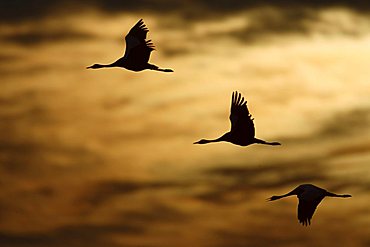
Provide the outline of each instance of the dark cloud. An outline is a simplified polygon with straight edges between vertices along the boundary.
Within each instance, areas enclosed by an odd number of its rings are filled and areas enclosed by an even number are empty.
[[[80,31],[68,30],[31,30],[33,31],[14,33],[15,34],[0,35],[0,41],[7,42],[14,44],[27,45],[39,45],[39,44],[60,42],[91,39],[95,37],[95,36],[85,32]]]
[[[181,21],[177,23],[179,28],[180,24],[188,25],[190,21],[205,19],[215,19],[245,10],[249,11],[248,25],[238,30],[215,32],[207,34],[212,38],[223,36],[233,37],[243,42],[268,41],[272,36],[288,34],[307,34],[312,32],[312,23],[320,22],[318,11],[332,7],[339,7],[367,14],[370,9],[370,5],[360,1],[313,1],[286,1],[280,0],[271,2],[267,1],[257,1],[251,0],[247,1],[235,0],[230,2],[225,0],[213,1],[208,0],[198,1],[170,1],[166,0],[156,1],[141,0],[137,1],[118,1],[114,0],[102,1],[98,0],[90,1],[88,6],[83,4],[67,0],[61,1],[48,1],[38,0],[31,3],[24,3],[20,1],[5,3],[0,3],[0,22],[28,21],[43,18],[57,18],[66,13],[79,13],[85,9],[95,8],[105,13],[129,13],[136,12],[139,19],[142,12],[152,12],[156,14],[175,14]],[[46,31],[41,28],[39,30],[35,30],[4,35],[0,35],[0,41],[24,45],[34,45],[48,43],[90,39],[96,36],[82,31],[63,29]],[[173,47],[163,51],[164,55],[170,57],[189,54],[190,49]],[[335,26],[335,31],[354,36],[361,35],[362,30],[356,30],[346,27]],[[320,30],[320,32],[330,32],[331,28]],[[162,24],[166,27],[166,21]]]
[[[56,69],[56,66],[52,64],[48,64],[43,64],[31,65],[24,67],[11,66],[0,68],[0,75],[5,79],[10,79],[14,80],[14,77],[18,75],[36,76],[40,74],[40,72],[43,73],[48,73]],[[24,58],[19,58],[25,60],[26,56],[22,57]],[[60,70],[60,65],[59,68]],[[0,101],[2,100],[1,98]]]
[[[67,172],[82,170],[102,163],[101,157],[93,152],[84,147],[74,147],[55,142],[46,143],[42,143],[35,141],[24,141],[16,140],[13,138],[1,141],[0,144],[0,149],[1,159],[0,170],[6,171],[7,173],[19,176],[25,176],[29,178],[34,176],[39,178],[53,174],[57,174],[62,175]]]
[[[341,112],[337,114],[332,118],[325,123],[320,131],[319,130],[318,136],[323,137],[340,136],[352,134],[361,132],[367,129],[370,123],[370,108],[358,108],[345,112]]]
[[[123,235],[127,234],[134,235],[143,234],[145,231],[144,227],[124,222],[117,223],[97,225],[88,224],[66,226],[55,230],[38,233],[16,233],[0,232],[0,243],[5,246],[22,247],[20,246],[34,247],[46,247],[53,246],[57,247],[74,246],[121,246],[114,243],[110,238],[111,234],[118,234]]]
[[[183,48],[185,47],[177,48],[173,48],[166,46],[168,47],[165,47],[161,48],[161,54],[162,54],[167,57],[169,57],[169,58],[182,56],[190,54],[193,52],[190,48]]]
[[[0,1],[0,21],[5,22],[21,21],[44,17],[51,13],[56,6],[57,6],[59,1],[53,1],[41,0],[29,1],[16,0],[12,1]]]
[[[221,12],[230,10],[234,10],[247,9],[264,6],[274,6],[284,8],[295,8],[299,7],[316,9],[323,8],[332,7],[336,7],[340,6],[350,8],[357,10],[368,10],[370,7],[370,5],[360,0],[356,0],[349,2],[345,0],[327,0],[319,1],[321,0],[304,1],[282,0],[276,0],[272,1],[264,0],[249,0],[245,1],[241,0],[234,0],[230,1],[224,0],[218,0],[214,1],[210,0],[202,0],[198,1],[200,5],[213,10],[217,10]]]
[[[350,9],[356,11],[366,12],[370,10],[370,5],[367,1],[357,0],[350,1],[342,0],[328,0],[324,1],[316,0],[309,1],[277,0],[273,1],[245,0],[234,0],[230,1],[226,0],[212,0],[190,1],[182,0],[178,1],[162,0],[141,0],[131,1],[109,0],[95,0],[82,3],[69,0],[53,1],[42,0],[28,1],[15,0],[13,1],[2,1],[0,4],[0,21],[6,22],[30,20],[47,16],[51,16],[56,12],[77,12],[89,8],[94,7],[108,13],[117,12],[138,12],[142,11],[158,13],[175,13],[180,15],[189,20],[189,18],[205,18],[225,14],[229,14],[237,11],[267,6],[274,7],[284,10],[289,9],[293,11],[297,9],[307,9],[316,10],[333,7],[341,7]]]
[[[2,114],[2,119],[7,122],[11,122],[19,120],[23,120],[24,122],[35,123],[56,123],[58,122],[57,118],[58,117],[51,114],[48,108],[44,105],[40,103],[35,103],[33,104],[23,108],[19,108],[16,110],[7,112]],[[3,102],[4,104],[5,100]]]
[[[360,155],[370,153],[370,143],[363,143],[361,142],[360,144],[354,143],[345,147],[340,147],[333,149],[330,153],[330,155],[338,157],[339,156],[356,155]]]
[[[109,98],[105,99],[102,103],[102,107],[107,110],[110,110],[123,107],[130,105],[133,101],[131,98],[127,97],[119,97],[118,99],[116,98]]]
[[[97,165],[102,163],[102,157],[96,152],[91,150],[84,145],[72,144],[59,138],[55,139],[61,128],[73,127],[74,122],[68,119],[68,115],[54,112],[57,108],[50,107],[50,102],[54,102],[56,90],[37,90],[31,89],[4,95],[0,97],[0,170],[5,171],[9,174],[20,176],[24,176],[31,177],[35,176],[39,178],[53,174],[57,174],[61,175],[68,170],[72,171],[76,171]],[[42,135],[47,138],[38,138],[37,130],[42,130]]]
[[[327,167],[327,161],[339,156],[350,155],[362,155],[370,152],[370,144],[361,142],[359,143],[354,142],[334,149],[321,156],[303,156],[296,160],[272,162],[266,163],[262,166],[243,166],[240,164],[236,166],[226,165],[218,165],[214,168],[209,169],[205,171],[206,180],[209,180],[209,188],[206,190],[196,195],[198,199],[216,204],[235,203],[248,200],[256,194],[260,193],[261,189],[281,191],[284,188],[289,187],[293,188],[302,183],[324,184],[328,190],[339,191],[351,191],[354,189],[362,191],[368,191],[370,187],[368,182],[361,180],[353,179],[353,177],[342,177],[339,179],[335,179],[329,174],[332,167]],[[305,143],[315,141],[319,139],[330,139],[356,135],[367,129],[370,123],[370,110],[366,108],[361,108],[339,113],[325,123],[316,135],[301,138],[301,141]],[[294,143],[298,146],[300,142],[294,138]]]
[[[218,243],[214,247],[227,247],[231,246],[236,247],[243,247],[247,246],[260,247],[270,246],[273,242],[275,246],[288,246],[289,244],[296,243],[296,239],[282,239],[279,237],[274,236],[269,233],[263,232],[259,232],[257,231],[252,234],[248,232],[239,230],[229,231],[231,230],[219,230],[215,231],[215,235],[218,239]],[[247,229],[251,226],[245,225],[246,229]],[[301,242],[303,239],[297,239]],[[268,215],[264,215],[265,218]]]
[[[25,101],[30,102],[28,101],[33,100],[40,96],[39,92],[38,92],[34,90],[27,90],[29,91],[24,91],[12,94],[6,95],[2,95],[0,98],[0,106],[3,107],[5,106],[8,107],[15,104],[20,102],[21,101]]]
[[[279,188],[289,186],[293,188],[300,184],[305,183],[325,182],[327,178],[325,170],[321,164],[320,158],[312,159],[303,156],[302,159],[292,161],[271,163],[263,166],[249,167],[251,166],[243,167],[240,166],[234,167],[227,165],[209,169],[205,173],[207,178],[210,179],[209,183],[213,185],[208,190],[197,195],[198,198],[202,200],[219,204],[222,203],[236,203],[235,199],[231,199],[233,194],[240,194],[237,200],[249,200],[255,193],[259,193],[259,189],[275,189],[279,190]]]
[[[283,143],[291,143],[293,142],[297,144],[305,142],[314,142],[320,140],[331,140],[334,138],[340,138],[352,136],[361,134],[366,132],[370,123],[370,108],[356,108],[349,110],[336,113],[327,120],[321,124],[317,132],[311,135],[307,136],[302,136],[294,137],[290,138],[282,137],[277,138]]]
[[[115,197],[130,195],[128,194],[144,191],[148,192],[152,190],[155,191],[164,189],[168,189],[181,188],[188,185],[177,182],[165,181],[151,181],[147,182],[133,181],[101,181],[91,186],[86,194],[82,200],[92,205],[99,205]]]
[[[71,145],[62,141],[46,139],[47,140],[40,140],[34,137],[33,126],[59,126],[60,121],[52,116],[46,106],[41,104],[37,106],[30,106],[18,112],[0,114],[2,121],[0,124],[0,170],[9,174],[15,175],[19,177],[25,176],[29,178],[35,176],[39,178],[53,174],[61,175],[67,171],[77,171],[88,167],[92,167],[102,163],[102,157],[95,152],[84,146],[78,145]],[[15,99],[11,98],[4,98],[1,103],[10,107]],[[19,101],[25,101],[25,106],[28,99],[24,98]],[[25,129],[28,129],[28,133],[24,137]],[[49,132],[50,138],[56,134]],[[30,97],[37,97],[34,95],[27,95]]]
[[[21,56],[19,56],[11,54],[0,54],[0,62],[5,63],[5,62],[7,63],[20,60],[21,58]]]
[[[191,215],[185,213],[181,211],[167,205],[156,203],[152,203],[149,209],[141,210],[130,210],[126,211],[122,214],[122,218],[126,220],[126,221],[139,223],[146,224],[163,223],[168,222],[166,223],[180,222],[184,222],[188,221],[192,218]]]
[[[308,35],[316,32],[325,35],[331,35],[334,33],[354,37],[358,37],[368,33],[360,28],[350,28],[345,25],[340,25],[332,23],[326,23],[319,14],[318,11],[308,8],[298,8],[293,10],[289,8],[282,8],[282,9],[267,7],[260,7],[262,8],[251,10],[246,14],[247,24],[245,27],[228,31],[219,31],[209,32],[208,35],[211,38],[229,37],[245,43],[258,42],[258,43],[271,42],[271,39],[278,36],[291,34],[298,35]],[[322,28],[322,23],[328,24],[326,28]],[[353,24],[357,21],[353,20]]]
[[[221,36],[231,37],[242,42],[259,42],[270,41],[269,39],[274,36],[289,34],[308,34],[312,31],[312,27],[308,24],[311,22],[317,21],[317,13],[314,11],[306,9],[297,9],[293,11],[286,9],[279,10],[271,8],[263,8],[263,9],[251,11],[248,15],[248,26],[235,30],[223,32],[215,32],[208,34],[212,38],[217,38]]]

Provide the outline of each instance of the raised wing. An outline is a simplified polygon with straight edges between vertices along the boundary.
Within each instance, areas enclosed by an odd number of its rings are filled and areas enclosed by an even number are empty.
[[[125,38],[126,44],[126,48],[124,56],[127,60],[133,61],[135,63],[147,63],[149,59],[151,51],[155,49],[153,44],[150,40],[146,40],[146,36],[149,31],[141,18],[131,29]]]
[[[236,134],[242,138],[253,139],[255,135],[255,130],[254,126],[253,119],[247,107],[247,103],[241,95],[241,94],[237,92],[233,92],[232,96],[231,109],[230,117],[231,125],[231,129],[230,133],[232,134]]]
[[[140,19],[131,29],[128,34],[128,36],[130,35],[137,38],[138,39],[144,41],[146,38],[147,34],[149,31],[149,30],[146,26],[143,21],[143,19]]]
[[[305,226],[309,225],[311,224],[311,220],[316,209],[321,200],[317,200],[309,201],[301,199],[299,199],[298,210],[298,219],[301,224]]]

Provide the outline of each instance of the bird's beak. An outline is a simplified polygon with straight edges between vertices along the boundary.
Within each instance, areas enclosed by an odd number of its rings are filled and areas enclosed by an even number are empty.
[[[192,144],[199,144],[199,141],[195,142]]]
[[[86,67],[86,69],[91,69],[92,67],[93,66],[90,66]]]

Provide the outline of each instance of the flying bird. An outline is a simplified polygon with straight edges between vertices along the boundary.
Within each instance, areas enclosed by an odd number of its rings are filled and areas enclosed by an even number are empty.
[[[146,40],[146,36],[149,31],[141,18],[125,37],[126,45],[126,49],[123,57],[120,58],[116,61],[110,64],[95,64],[91,66],[87,67],[87,69],[96,69],[108,67],[120,67],[128,69],[136,72],[148,69],[153,70],[165,72],[173,72],[173,69],[162,69],[155,65],[148,63],[151,52],[156,49],[155,48],[151,40]]]
[[[244,101],[244,96],[243,98],[239,92],[233,92],[232,95],[231,109],[231,113],[229,118],[231,122],[231,130],[220,137],[212,140],[202,139],[193,144],[205,144],[215,142],[221,142],[223,141],[232,143],[238,145],[243,146],[247,146],[251,144],[282,145],[278,142],[269,142],[259,139],[255,137],[255,129],[252,117],[247,107],[247,101]]]
[[[353,196],[346,194],[340,195],[329,192],[323,189],[311,184],[302,184],[290,192],[286,194],[278,196],[273,196],[267,199],[269,201],[274,201],[286,197],[293,195],[296,195],[299,201],[298,206],[298,219],[301,224],[305,226],[310,225],[312,217],[319,203],[326,197],[340,197],[345,198]]]

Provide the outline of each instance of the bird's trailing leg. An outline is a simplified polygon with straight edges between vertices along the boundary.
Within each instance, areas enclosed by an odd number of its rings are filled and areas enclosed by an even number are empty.
[[[255,143],[259,144],[272,145],[281,145],[281,143],[277,142],[269,142],[255,138]]]
[[[148,64],[150,70],[154,70],[164,72],[175,72],[171,69],[164,69],[160,68],[157,66],[152,64]]]
[[[353,197],[351,195],[347,194],[340,195],[330,192],[326,192],[326,196],[331,197],[340,197],[344,198]]]

